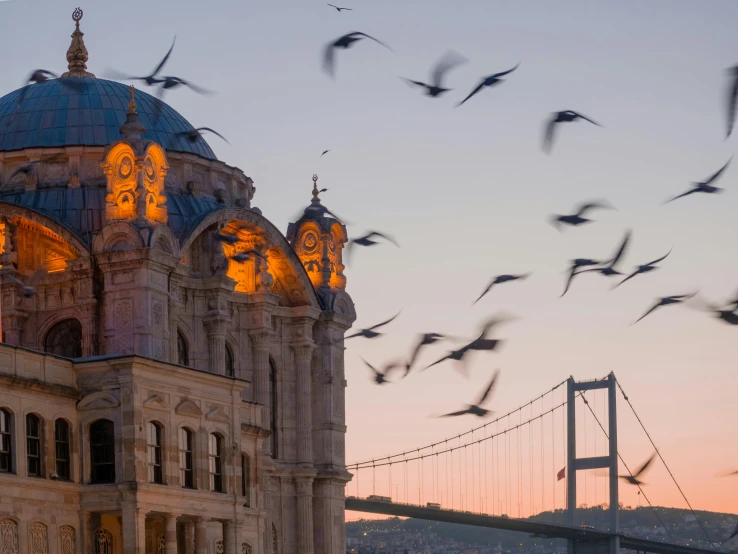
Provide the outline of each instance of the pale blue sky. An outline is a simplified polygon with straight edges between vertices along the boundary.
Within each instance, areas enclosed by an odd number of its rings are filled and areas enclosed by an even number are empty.
[[[345,273],[363,327],[405,309],[383,340],[346,343],[348,461],[440,438],[472,426],[473,420],[430,421],[428,415],[454,409],[474,397],[497,366],[503,372],[493,406],[501,412],[513,408],[567,377],[594,378],[615,370],[697,508],[738,511],[738,483],[714,479],[715,472],[738,467],[736,374],[737,330],[713,321],[708,315],[680,307],[668,308],[629,328],[655,298],[700,288],[707,298],[724,299],[738,290],[738,168],[730,167],[719,184],[728,189],[723,195],[691,197],[665,207],[660,203],[716,171],[735,152],[735,138],[724,142],[725,69],[738,62],[738,3],[727,1],[602,1],[536,2],[343,0],[353,11],[339,14],[319,1],[131,1],[124,4],[91,0],[82,5],[90,71],[103,78],[109,68],[142,73],[152,68],[179,35],[167,72],[219,92],[209,99],[185,90],[170,94],[167,101],[195,126],[212,126],[232,143],[208,140],[220,159],[243,169],[257,184],[254,204],[281,228],[310,197],[312,173],[319,173],[325,204],[353,223],[350,234],[378,228],[394,235],[403,247],[383,246],[359,251]],[[17,89],[31,68],[64,71],[75,2],[14,0],[0,4],[1,94]],[[522,319],[499,331],[509,341],[500,353],[476,358],[470,381],[442,365],[395,386],[373,387],[358,355],[377,363],[404,353],[415,332],[472,333],[479,319],[501,309]],[[624,267],[649,261],[675,248],[661,269],[611,292],[603,278],[580,279],[566,298],[559,299],[568,258],[609,255],[628,227],[635,233]],[[449,74],[448,85],[455,90],[433,101],[398,78],[427,79],[431,65],[450,47],[470,60]],[[566,213],[582,200],[606,198],[619,210],[592,214],[599,222],[559,234],[546,222],[550,212]],[[366,40],[338,54],[335,81],[319,70],[324,43],[352,30],[364,31],[390,44],[396,54]],[[577,110],[603,124],[603,129],[581,122],[561,127],[552,157],[540,152],[542,126],[551,111]],[[632,466],[651,454],[628,419],[622,418],[621,451]],[[493,274],[534,271],[530,280],[501,287],[473,308],[468,307]],[[523,62],[505,83],[453,109],[483,76],[506,69]],[[660,466],[649,477],[653,502],[680,505]]]

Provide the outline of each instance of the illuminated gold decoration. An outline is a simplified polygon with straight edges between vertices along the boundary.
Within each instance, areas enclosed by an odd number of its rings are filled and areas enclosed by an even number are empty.
[[[74,10],[72,17],[75,22],[76,28],[71,36],[72,40],[67,52],[66,56],[68,63],[68,71],[61,75],[63,78],[72,77],[95,77],[95,75],[87,71],[86,63],[89,57],[83,38],[84,34],[80,29],[79,23],[83,16],[83,12],[79,7]]]
[[[4,223],[5,230],[11,229],[15,236],[16,260],[17,269],[23,273],[30,274],[40,270],[44,270],[50,273],[63,271],[67,269],[69,260],[80,257],[77,251],[58,234],[45,227],[27,219],[16,216]],[[9,237],[10,233],[5,231],[5,248],[12,248],[12,242]],[[4,258],[8,254],[1,254],[0,260]]]
[[[167,223],[166,196],[164,192],[165,181],[168,168],[166,157],[162,148],[154,143],[149,144],[142,156],[137,156],[129,143],[122,141],[110,148],[101,166],[106,177],[107,183],[106,206],[106,217],[108,221],[121,220],[145,219],[151,222]]]

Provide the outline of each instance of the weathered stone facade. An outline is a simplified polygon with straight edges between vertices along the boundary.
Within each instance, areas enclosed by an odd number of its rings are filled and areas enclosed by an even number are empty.
[[[0,553],[123,554],[344,554],[345,449],[343,336],[355,318],[353,303],[345,291],[341,251],[347,239],[344,226],[326,214],[317,196],[285,237],[251,203],[256,187],[241,171],[184,146],[178,149],[149,139],[136,104],[152,97],[132,92],[119,139],[103,146],[92,140],[0,151],[0,301],[3,343],[0,347]],[[86,72],[87,54],[77,20],[69,78],[83,84],[67,91],[83,106],[96,83],[120,87]]]

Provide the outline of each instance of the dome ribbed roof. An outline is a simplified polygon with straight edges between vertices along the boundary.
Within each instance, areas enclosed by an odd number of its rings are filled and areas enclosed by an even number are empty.
[[[29,85],[0,98],[0,151],[11,151],[29,148],[75,146],[107,146],[121,139],[120,127],[125,122],[129,97],[128,86],[121,83],[89,77],[76,77],[63,80],[54,79],[38,84]],[[202,136],[192,143],[176,133],[192,130],[193,126],[169,105],[163,103],[158,120],[154,123],[155,99],[144,91],[136,90],[135,97],[139,117],[145,128],[144,139],[155,141],[167,150],[195,154],[211,160],[218,159]],[[23,90],[25,94],[19,111],[13,119]]]

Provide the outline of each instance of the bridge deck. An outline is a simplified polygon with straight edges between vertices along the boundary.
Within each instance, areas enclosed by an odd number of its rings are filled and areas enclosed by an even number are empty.
[[[613,534],[608,532],[532,521],[451,510],[430,508],[406,504],[368,500],[350,497],[346,499],[346,509],[348,510],[435,521],[492,528],[546,536],[552,538],[559,538],[582,542],[595,542],[612,539]],[[704,549],[630,537],[620,534],[620,549],[627,549],[658,554],[715,554],[714,550]]]

